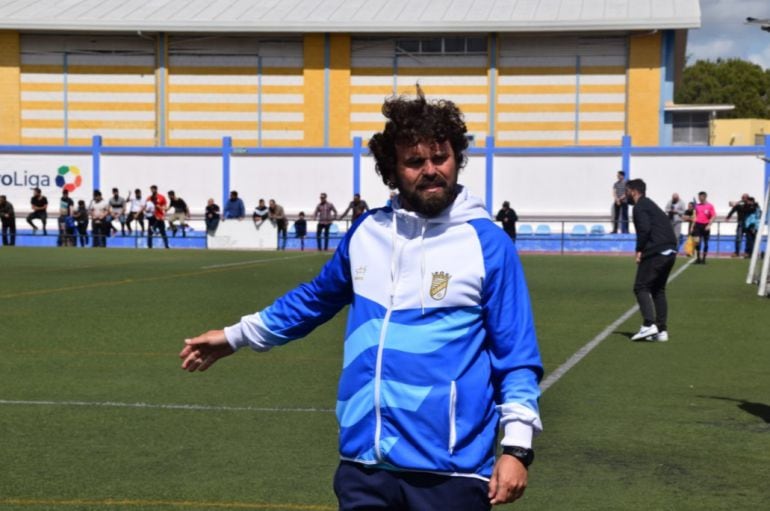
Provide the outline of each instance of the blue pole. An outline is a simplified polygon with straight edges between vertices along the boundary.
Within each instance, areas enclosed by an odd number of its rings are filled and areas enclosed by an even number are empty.
[[[361,168],[362,146],[362,137],[354,137],[353,144],[353,194],[360,193],[361,179]]]
[[[100,189],[100,156],[102,145],[102,136],[96,135],[92,137],[92,168],[93,190]]]
[[[630,158],[631,154],[632,142],[631,136],[625,134],[622,138],[622,170],[627,181],[630,177]]]
[[[485,180],[486,182],[485,199],[487,211],[492,215],[493,207],[492,200],[493,202],[494,172],[494,154],[495,142],[494,136],[486,136],[485,143]]]
[[[232,138],[226,135],[222,140],[222,205],[223,211],[229,197],[230,187],[230,162],[232,146]]]

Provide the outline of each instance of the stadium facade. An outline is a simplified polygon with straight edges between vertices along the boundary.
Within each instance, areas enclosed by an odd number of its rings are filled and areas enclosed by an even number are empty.
[[[186,147],[219,146],[227,135],[235,147],[350,147],[355,137],[365,138],[382,127],[381,104],[386,96],[412,92],[419,82],[428,96],[452,99],[464,109],[473,145],[482,148],[491,135],[497,147],[618,146],[626,135],[638,146],[671,145],[672,130],[665,106],[673,101],[674,86],[684,63],[687,30],[700,26],[699,0],[480,0],[472,1],[286,0],[220,1],[140,0],[73,2],[33,0],[0,4],[0,145],[91,145],[93,136],[100,135],[105,146],[153,146]]]

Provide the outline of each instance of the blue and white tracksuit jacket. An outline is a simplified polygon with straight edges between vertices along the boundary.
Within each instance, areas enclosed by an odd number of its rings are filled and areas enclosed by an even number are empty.
[[[236,349],[247,346],[259,352],[306,335],[350,304],[336,411],[340,429],[340,452],[342,459],[387,469],[434,472],[449,475],[489,478],[492,472],[498,421],[504,432],[502,444],[530,447],[533,435],[542,429],[538,411],[539,383],[542,371],[527,288],[517,252],[509,237],[491,221],[482,203],[462,189],[453,204],[436,217],[428,218],[400,209],[397,197],[392,208],[375,209],[362,216],[349,231],[333,257],[314,280],[293,290],[265,309],[225,329],[227,340]]]

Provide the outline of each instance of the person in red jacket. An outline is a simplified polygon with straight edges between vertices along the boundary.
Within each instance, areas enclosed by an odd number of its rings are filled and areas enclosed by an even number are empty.
[[[153,233],[157,231],[163,239],[165,248],[169,248],[168,240],[165,227],[165,216],[168,205],[166,197],[158,193],[156,185],[150,187],[151,194],[148,199],[148,203],[153,203],[153,216],[149,218],[148,235],[147,242],[148,248],[152,248]]]

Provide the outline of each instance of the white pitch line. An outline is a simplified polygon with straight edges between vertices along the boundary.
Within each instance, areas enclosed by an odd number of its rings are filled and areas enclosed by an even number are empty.
[[[634,305],[595,337],[577,351],[564,363],[552,372],[541,382],[540,386],[541,394],[562,378],[566,373],[576,365],[595,348],[608,337],[621,325],[639,310],[639,305]],[[677,270],[674,274],[670,276],[667,282],[670,283],[675,279],[693,263],[694,259],[689,261]]]
[[[284,413],[282,412],[303,413],[331,413],[335,410],[322,408],[297,408],[234,406],[221,406],[186,404],[163,404],[141,403],[106,402],[76,401],[28,400],[4,400],[0,399],[0,405],[54,406],[125,408],[148,409],[184,410],[201,411],[234,411]]]
[[[251,260],[253,261],[243,261],[231,263],[227,263],[204,266],[201,267],[201,269],[211,269],[222,268],[246,265],[257,264],[268,262],[282,261],[305,257],[315,254],[311,253],[306,253],[306,254],[291,256],[286,256],[274,258]]]

